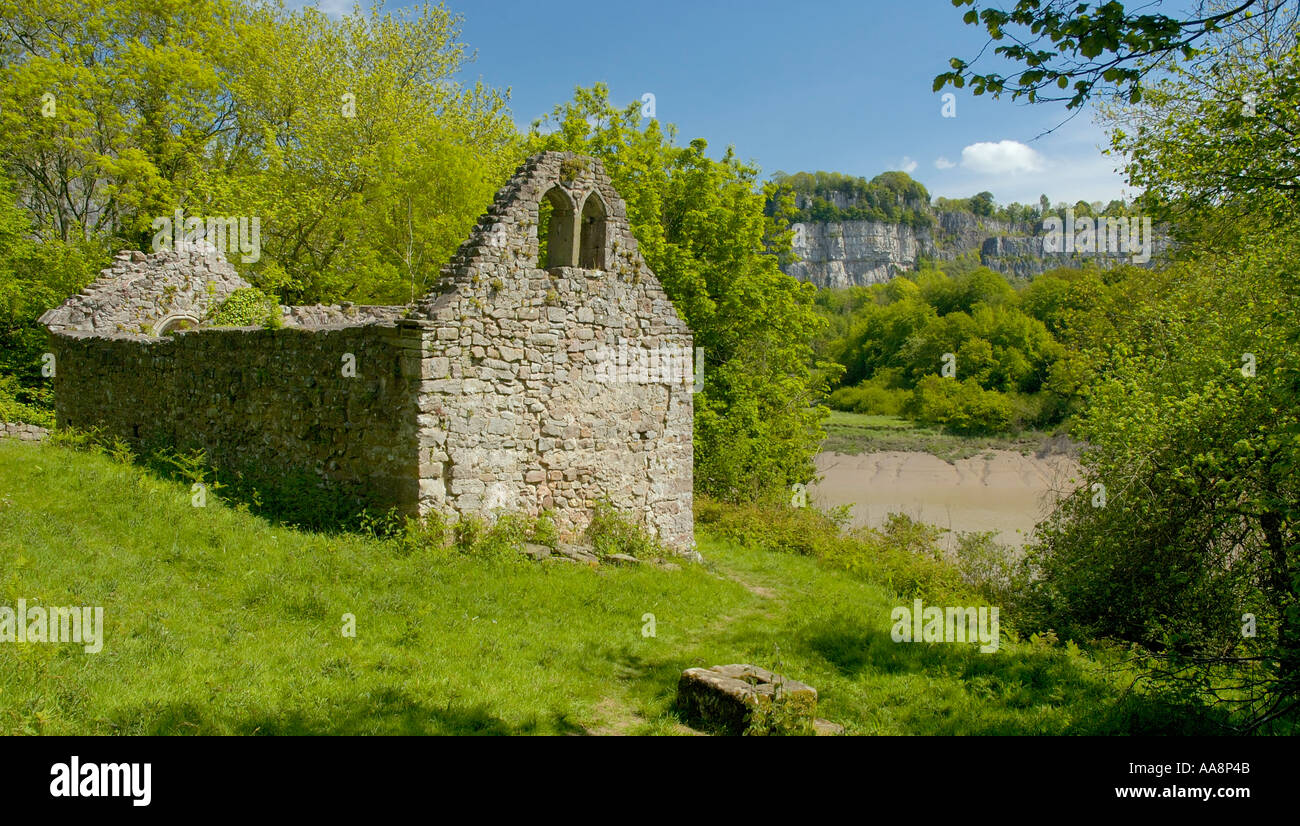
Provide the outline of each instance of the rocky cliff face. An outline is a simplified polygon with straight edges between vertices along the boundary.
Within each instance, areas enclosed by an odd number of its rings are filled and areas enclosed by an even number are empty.
[[[886,282],[900,272],[915,269],[919,256],[933,254],[934,244],[929,230],[917,231],[906,225],[861,221],[848,221],[836,223],[801,223],[795,225],[794,250],[801,260],[785,267],[787,274],[822,287],[843,287]]]
[[[1047,234],[1041,224],[1010,223],[963,212],[936,213],[931,227],[914,228],[910,225],[864,221],[795,224],[794,252],[802,259],[783,268],[787,274],[820,287],[865,286],[888,281],[899,273],[916,270],[922,258],[950,262],[967,252],[976,251],[982,264],[1008,277],[1029,278],[1062,266],[1080,266],[1091,259],[1107,267],[1132,260],[1130,254],[1110,252],[1045,252]],[[1166,239],[1157,232],[1152,245],[1153,261],[1168,247]]]

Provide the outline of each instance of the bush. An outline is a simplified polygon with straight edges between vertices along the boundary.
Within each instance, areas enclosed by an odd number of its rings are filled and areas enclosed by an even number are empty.
[[[442,552],[447,548],[450,532],[443,516],[435,510],[419,518],[407,517],[404,524],[404,530],[399,540],[400,555],[405,556],[417,551]]]
[[[278,327],[282,322],[280,307],[276,299],[256,288],[251,287],[234,290],[212,314],[211,323],[215,326],[231,326],[238,327],[255,326]]]
[[[1023,568],[1016,559],[1013,550],[995,541],[996,532],[973,532],[960,534],[957,539],[956,552],[957,563],[963,582],[980,592],[994,604],[1008,604],[1023,583],[1021,576]]]
[[[550,511],[531,519],[519,513],[500,513],[492,524],[473,514],[462,516],[452,528],[452,548],[461,553],[481,558],[507,560],[523,560],[522,552],[527,542],[535,542],[554,548],[559,540]]]
[[[828,404],[832,409],[865,414],[897,416],[901,414],[911,396],[909,391],[901,389],[894,389],[884,386],[875,379],[869,379],[853,387],[842,387],[833,392],[828,399]]]
[[[528,520],[520,514],[509,513],[498,516],[494,524],[479,534],[478,541],[470,547],[462,548],[463,551],[475,556],[515,560],[520,559],[529,529]]]
[[[645,529],[628,521],[609,502],[601,501],[596,504],[592,519],[585,531],[585,536],[597,555],[624,554],[639,558],[651,558],[665,553],[661,543]]]
[[[959,381],[931,375],[922,379],[913,392],[908,411],[919,421],[926,424],[940,426],[955,434],[964,435],[987,435],[1007,432],[1017,418],[1011,399],[1004,394],[983,389],[973,380]]]
[[[543,511],[532,523],[528,532],[528,541],[546,546],[554,550],[558,546],[559,538],[558,531],[555,525],[553,513],[550,509]]]
[[[15,376],[0,375],[0,422],[19,423],[50,427],[54,426],[55,418],[50,406],[40,391],[22,387]]]
[[[795,553],[814,557],[827,564],[847,570],[907,598],[922,597],[929,601],[962,600],[971,592],[963,583],[956,568],[945,560],[937,541],[941,531],[900,514],[891,515],[883,530],[860,528],[845,533],[843,515],[823,513],[811,508],[775,507],[724,504],[704,497],[696,497],[696,521],[709,534],[747,546],[775,552]]]

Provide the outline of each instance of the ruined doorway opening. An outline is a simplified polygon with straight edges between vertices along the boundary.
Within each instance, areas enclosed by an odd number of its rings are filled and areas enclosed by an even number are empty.
[[[184,314],[174,314],[163,319],[155,325],[154,335],[159,337],[171,335],[177,332],[199,329],[199,320],[195,316]]]

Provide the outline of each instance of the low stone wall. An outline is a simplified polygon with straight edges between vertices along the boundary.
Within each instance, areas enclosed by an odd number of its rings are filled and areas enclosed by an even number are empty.
[[[0,437],[16,438],[22,441],[39,441],[45,439],[49,434],[48,429],[36,425],[2,422],[0,426]]]
[[[342,305],[308,305],[286,306],[281,308],[284,322],[287,326],[314,327],[337,325],[354,325],[377,321],[397,320],[407,315],[410,308],[404,305],[398,306],[340,304]]]
[[[217,467],[273,478],[304,471],[351,489],[375,506],[415,513],[419,499],[415,401],[423,327],[419,321],[317,329],[223,328],[181,333],[165,338],[97,336],[83,333],[63,333],[50,336],[58,367],[55,380],[56,414],[60,426],[97,427],[143,451],[162,446],[183,450],[202,448]]]

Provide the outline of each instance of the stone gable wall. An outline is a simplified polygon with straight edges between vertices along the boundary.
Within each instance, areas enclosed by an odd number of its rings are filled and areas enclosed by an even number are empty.
[[[420,390],[421,506],[475,512],[500,508],[535,513],[553,507],[562,528],[581,530],[596,499],[604,498],[649,526],[666,542],[682,547],[692,543],[692,389],[690,373],[658,382],[600,381],[600,362],[623,350],[691,354],[692,335],[638,252],[619,197],[600,166],[568,153],[549,153],[522,166],[443,273],[444,292],[421,301],[415,312],[437,323]],[[557,182],[578,215],[587,197],[596,192],[605,205],[605,270],[537,267],[539,203]],[[580,231],[571,239],[576,251],[583,244]]]
[[[165,251],[151,256],[135,250],[119,253],[110,268],[103,270],[95,282],[59,307],[45,313],[40,320],[52,331],[74,330],[105,335],[157,335],[168,319],[185,318],[202,323],[234,290],[251,286],[210,245],[190,244],[184,251]]]

